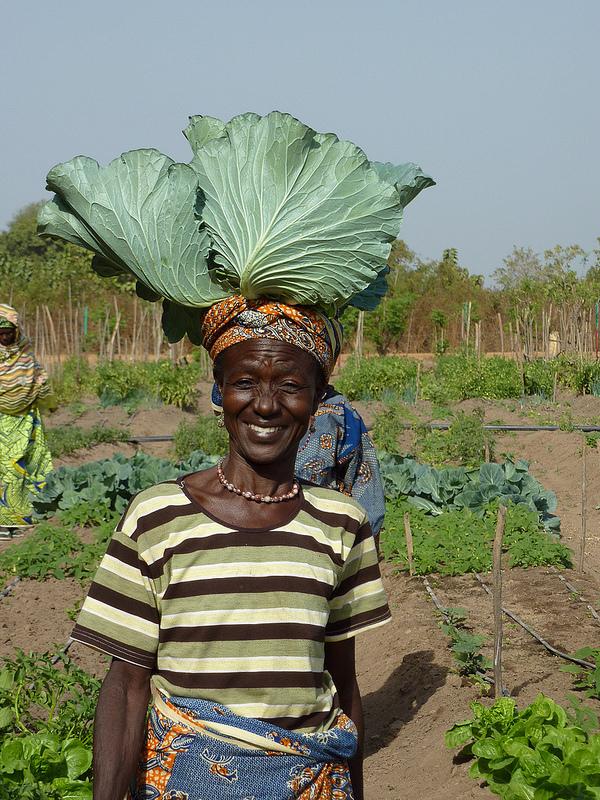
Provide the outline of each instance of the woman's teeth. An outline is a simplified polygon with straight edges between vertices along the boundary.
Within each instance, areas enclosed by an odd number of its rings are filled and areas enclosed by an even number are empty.
[[[266,427],[249,424],[249,428],[258,434],[266,436],[274,433],[282,429],[280,426],[270,427]]]

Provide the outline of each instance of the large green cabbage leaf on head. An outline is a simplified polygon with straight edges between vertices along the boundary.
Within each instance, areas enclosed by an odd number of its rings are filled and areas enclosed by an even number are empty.
[[[129,151],[105,166],[81,156],[52,168],[47,179],[48,188],[57,194],[40,212],[39,233],[61,238],[95,252],[93,267],[103,276],[126,274],[136,278],[138,293],[148,300],[164,299],[163,327],[172,342],[187,334],[197,339],[197,311],[235,292],[250,298],[266,296],[335,312],[351,301],[361,308],[374,308],[386,291],[387,257],[399,230],[404,206],[433,181],[413,165],[372,164],[358,147],[331,134],[319,134],[288,114],[273,112],[264,117],[245,113],[226,123],[210,117],[193,116],[185,132],[194,153],[190,164],[178,164],[154,149]]]
[[[155,150],[148,149],[127,152],[104,167],[91,158],[81,156],[54,167],[47,176],[48,189],[56,191],[55,198],[42,208],[38,219],[40,235],[56,236],[80,245],[95,252],[94,266],[101,275],[131,273],[141,285],[141,293],[149,299],[165,298],[185,305],[207,306],[226,296],[228,292],[211,279],[207,262],[210,246],[209,235],[199,226],[197,217],[198,181],[194,171],[187,165],[174,163],[171,159]]]
[[[191,164],[198,172],[200,186],[206,199],[202,217],[212,238],[217,275],[239,289],[245,297],[273,296],[289,302],[338,308],[371,284],[385,269],[391,245],[399,231],[403,207],[401,197],[391,181],[382,179],[359,148],[330,134],[319,134],[291,116],[275,111],[262,118],[254,114],[242,114],[225,125],[209,117],[193,116],[185,132],[195,153]]]

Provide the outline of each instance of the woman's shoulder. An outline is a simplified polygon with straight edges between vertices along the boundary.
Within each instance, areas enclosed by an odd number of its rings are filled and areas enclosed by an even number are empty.
[[[134,535],[150,528],[157,527],[185,512],[191,503],[178,480],[170,480],[155,484],[140,491],[132,497],[118,527],[125,533],[129,535]]]
[[[302,482],[303,493],[306,503],[319,515],[325,514],[337,517],[345,516],[352,527],[364,524],[367,520],[367,516],[363,507],[352,497],[335,490],[319,486],[306,482]]]

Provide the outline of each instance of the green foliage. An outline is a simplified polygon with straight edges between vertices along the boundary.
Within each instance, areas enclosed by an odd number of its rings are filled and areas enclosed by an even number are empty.
[[[410,309],[414,299],[410,294],[394,297],[385,298],[379,306],[365,317],[364,334],[375,346],[378,354],[385,355],[390,349],[399,345],[400,339],[405,330]]]
[[[443,614],[444,621],[440,623],[441,630],[451,639],[450,648],[458,666],[459,675],[470,676],[477,676],[484,672],[491,667],[491,663],[483,655],[480,651],[485,642],[485,636],[473,634],[467,626],[466,612],[461,608],[445,608]]]
[[[484,430],[484,418],[482,410],[476,410],[470,413],[459,411],[455,416],[448,430],[432,429],[428,426],[422,426],[416,430],[415,453],[420,460],[434,466],[443,466],[449,464],[472,467],[478,466],[487,451],[489,455],[489,460],[493,460],[494,452],[494,438],[490,431]]]
[[[55,667],[50,654],[25,654],[19,650],[14,659],[4,659],[0,673],[0,784],[3,800],[91,800],[92,722],[101,683],[80,670],[66,655],[61,654]]]
[[[507,460],[504,464],[481,464],[478,469],[469,469],[462,467],[451,467],[439,469],[418,462],[411,458],[385,453],[380,457],[382,476],[387,499],[393,500],[406,497],[410,504],[430,514],[441,514],[444,510],[468,509],[481,518],[485,515],[489,503],[495,500],[506,505],[521,504],[538,514],[540,520],[548,530],[559,530],[560,519],[554,515],[557,505],[555,493],[545,489],[529,472],[527,462]]]
[[[80,401],[83,396],[96,393],[96,381],[95,372],[85,359],[72,357],[66,360],[52,381],[52,386],[59,404],[68,404]]]
[[[49,474],[44,490],[31,497],[36,518],[44,518],[60,511],[70,515],[77,514],[83,505],[85,515],[89,517],[89,510],[97,506],[105,510],[122,514],[133,495],[159,482],[175,479],[184,474],[213,466],[217,460],[217,456],[209,456],[200,451],[194,451],[187,460],[175,464],[167,460],[158,458],[142,452],[136,453],[131,459],[116,453],[112,458],[83,464],[75,467],[62,467]]]
[[[370,433],[372,439],[376,447],[383,452],[398,452],[398,438],[405,430],[406,425],[414,421],[415,417],[411,413],[406,406],[398,401],[394,400],[385,404],[385,408],[380,412],[375,415],[374,423]]]
[[[128,440],[129,434],[126,430],[98,425],[89,429],[85,429],[74,425],[66,425],[46,429],[49,448],[53,456],[59,458],[85,448],[87,449],[101,443],[113,443]]]
[[[198,416],[194,422],[189,423],[185,421],[179,424],[174,436],[174,450],[177,457],[181,459],[188,458],[192,452],[199,450],[219,456],[227,454],[229,439],[225,429],[218,426],[216,418],[212,416]]]
[[[500,399],[522,396],[523,390],[518,366],[515,361],[495,356],[478,359],[464,354],[452,354],[438,357],[434,370],[423,375],[421,394],[423,398],[438,403],[458,402],[469,398]]]
[[[7,579],[17,576],[33,580],[42,581],[48,578],[62,579],[72,577],[83,581],[91,579],[103,554],[118,518],[114,514],[95,531],[95,540],[91,543],[84,543],[68,523],[68,519],[61,519],[60,524],[56,525],[46,522],[40,524],[32,534],[23,541],[13,544],[0,553],[0,575]]]
[[[532,396],[540,396],[549,400],[553,399],[555,375],[559,372],[559,362],[555,359],[550,361],[542,359],[535,359],[524,363],[523,370],[525,394]]]
[[[121,361],[112,361],[99,364],[96,370],[96,391],[103,406],[122,405],[134,407],[141,403],[156,400],[185,409],[194,407],[197,399],[197,384],[200,377],[200,365],[196,363],[188,364],[182,366],[174,365],[170,361],[129,363]]]
[[[446,746],[453,748],[462,746],[460,756],[474,758],[470,773],[473,778],[486,781],[491,791],[505,800],[573,800],[600,798],[600,735],[590,733],[572,724],[566,711],[549,698],[541,694],[520,713],[513,698],[500,698],[489,708],[478,702],[470,704],[474,715],[472,719],[455,725],[446,732]]]
[[[570,664],[560,667],[562,671],[570,673],[574,675],[574,687],[583,691],[586,697],[592,698],[600,700],[600,648],[586,647],[575,652],[573,655],[577,658],[594,664],[594,669],[588,669],[582,666],[574,664]]]
[[[483,517],[477,516],[467,509],[445,512],[434,517],[413,507],[405,500],[388,501],[384,529],[381,535],[381,548],[385,558],[407,570],[408,564],[402,517],[406,511],[410,514],[414,551],[413,559],[415,573],[421,575],[435,573],[448,576],[492,570],[492,550],[495,528],[497,504],[487,505]],[[509,566],[529,567],[542,565],[571,566],[570,550],[540,528],[537,514],[520,505],[512,505],[508,507],[503,547],[509,556]]]
[[[347,361],[336,382],[337,389],[350,400],[376,400],[399,399],[405,402],[414,402],[417,369],[416,362],[410,359],[392,356],[379,357],[381,358],[360,359],[352,358]]]

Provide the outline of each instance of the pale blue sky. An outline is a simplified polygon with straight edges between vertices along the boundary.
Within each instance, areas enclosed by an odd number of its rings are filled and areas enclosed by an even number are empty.
[[[402,237],[423,257],[437,257],[445,247],[458,247],[462,262],[474,272],[490,275],[515,244],[541,249],[557,244],[578,243],[590,250],[600,234],[599,81],[600,69],[600,2],[596,0],[361,0],[252,0],[173,0],[32,1],[4,3],[0,16],[3,33],[0,54],[0,106],[3,116],[0,174],[0,228],[26,203],[45,197],[44,178],[51,165],[81,153],[105,162],[131,147],[155,146],[176,159],[188,160],[188,146],[180,132],[191,113],[227,118],[247,110],[265,113],[275,108],[293,114],[320,131],[332,131],[359,144],[373,160],[418,162],[439,184],[423,193],[406,211]]]

